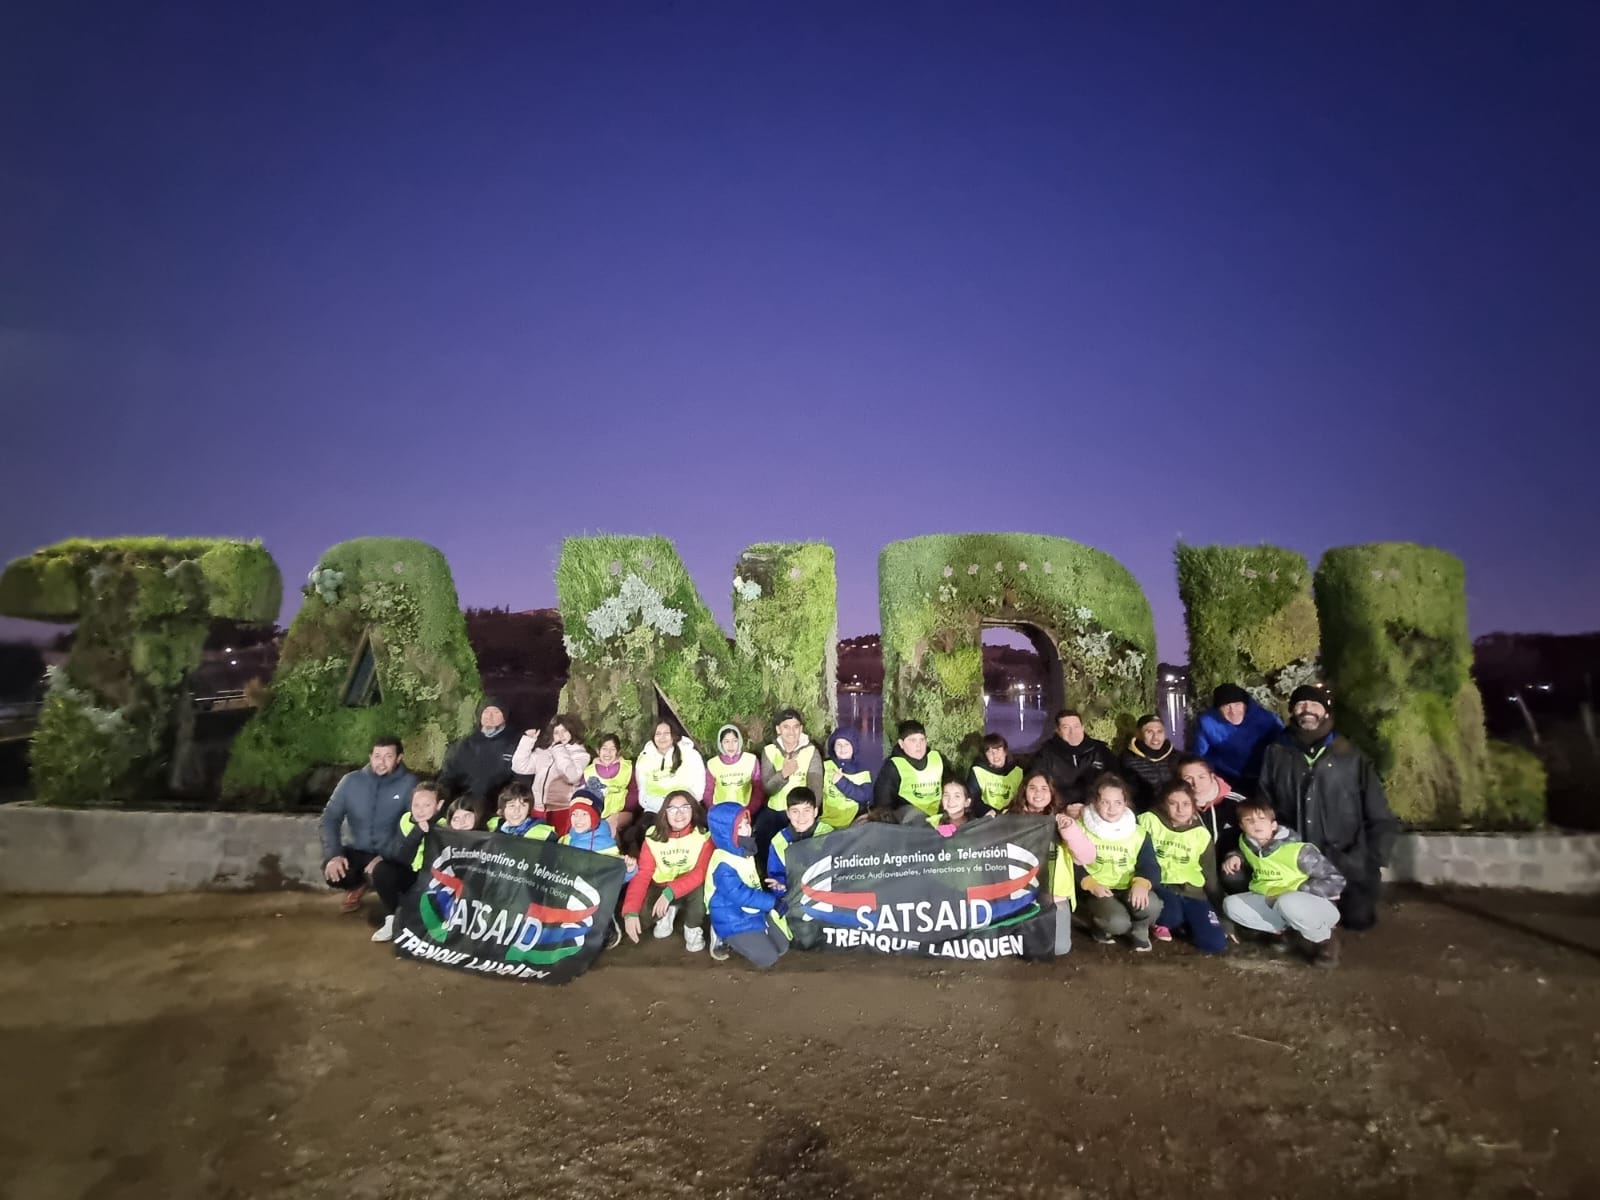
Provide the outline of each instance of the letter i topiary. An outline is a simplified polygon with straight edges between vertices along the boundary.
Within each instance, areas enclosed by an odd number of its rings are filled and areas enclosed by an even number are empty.
[[[185,716],[185,680],[199,664],[209,623],[214,617],[267,625],[276,619],[281,603],[281,578],[275,563],[259,542],[146,537],[62,542],[13,561],[0,576],[0,612],[21,618],[78,622],[72,650],[63,668],[54,672],[30,749],[36,798],[46,804],[91,805],[148,800],[162,794],[180,720]]]

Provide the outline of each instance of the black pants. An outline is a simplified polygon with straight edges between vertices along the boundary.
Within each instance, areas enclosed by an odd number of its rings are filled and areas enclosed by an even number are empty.
[[[374,866],[371,878],[372,885],[379,898],[384,913],[389,916],[396,912],[400,898],[408,892],[418,877],[418,873],[408,864],[402,864],[383,858]]]
[[[1381,882],[1377,865],[1373,863],[1368,869],[1346,869],[1346,884],[1343,894],[1337,903],[1340,913],[1340,925],[1347,929],[1359,931],[1372,928],[1376,924]]]
[[[329,881],[328,886],[340,890],[351,890],[359,886],[364,886],[369,882],[365,873],[368,864],[379,857],[376,853],[343,845],[338,853],[347,860],[348,868],[343,878],[336,882]]]

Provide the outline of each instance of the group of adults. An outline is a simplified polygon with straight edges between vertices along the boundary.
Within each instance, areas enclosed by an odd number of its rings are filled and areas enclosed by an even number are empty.
[[[1188,784],[1213,827],[1219,852],[1238,839],[1230,807],[1246,796],[1270,801],[1278,819],[1327,856],[1347,880],[1338,908],[1345,929],[1368,929],[1376,922],[1381,872],[1398,829],[1372,761],[1335,729],[1332,700],[1323,688],[1302,686],[1291,696],[1289,725],[1235,684],[1216,687],[1210,708],[1200,714],[1189,755],[1178,752],[1157,716],[1144,716],[1121,752],[1088,735],[1080,713],[1065,708],[1056,715],[1055,732],[1031,755],[1030,768],[1046,773],[1063,801],[1080,803],[1090,783],[1107,771],[1123,776],[1139,807],[1149,807],[1161,786],[1175,778]],[[766,844],[785,823],[781,803],[766,803],[803,784],[817,796],[879,818],[922,820],[930,797],[935,808],[948,765],[917,724],[910,722],[874,779],[855,761],[848,730],[835,731],[818,747],[792,708],[776,715],[773,740],[756,756],[744,754],[742,734],[730,724],[718,732],[718,747],[705,756],[662,721],[636,759],[625,758],[615,735],[603,735],[592,758],[577,719],[563,714],[516,737],[508,731],[505,708],[491,700],[480,707],[478,729],[450,747],[437,780],[439,791],[489,817],[504,786],[519,778],[532,786],[532,807],[557,823],[581,782],[607,794],[601,808],[617,837],[641,814],[654,815],[669,784],[698,796],[733,787],[755,812],[755,837]],[[323,814],[321,828],[326,881],[346,891],[346,910],[353,910],[369,885],[391,913],[415,874],[397,831],[416,780],[403,764],[403,748],[396,738],[377,741],[365,766],[341,779]],[[980,759],[967,778],[974,801],[1022,776],[1007,755],[1002,762]],[[730,763],[748,763],[737,775]]]

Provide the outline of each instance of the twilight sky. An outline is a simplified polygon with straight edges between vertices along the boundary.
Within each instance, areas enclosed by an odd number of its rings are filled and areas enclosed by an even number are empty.
[[[1184,657],[1172,542],[1275,542],[1315,557],[1330,545],[1387,538],[1437,543],[1466,559],[1473,631],[1595,629],[1600,567],[1593,408],[1600,387],[1600,8],[1592,4],[708,4],[415,5],[11,5],[0,26],[0,559],[72,535],[211,534],[264,537],[293,591],[326,545],[362,534],[415,535],[447,552],[465,603],[548,606],[560,538],[590,530],[670,535],[724,622],[732,560],[757,539],[824,538],[838,549],[842,633],[877,629],[876,552],[887,541],[929,531],[1024,529],[1082,540],[1117,555],[1147,589],[1165,657]]]

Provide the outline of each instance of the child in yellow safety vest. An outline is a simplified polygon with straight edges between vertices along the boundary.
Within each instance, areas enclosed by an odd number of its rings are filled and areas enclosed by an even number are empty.
[[[1162,921],[1151,928],[1157,941],[1171,941],[1173,933],[1187,932],[1194,946],[1203,953],[1222,953],[1229,940],[1216,910],[1221,905],[1221,890],[1217,878],[1215,848],[1212,835],[1197,810],[1192,790],[1180,779],[1170,779],[1153,790],[1154,808],[1139,814],[1137,820],[1153,845],[1162,880],[1155,890],[1162,903]]]
[[[1056,825],[1056,842],[1048,873],[1050,890],[1058,909],[1056,916],[1056,956],[1063,956],[1070,952],[1071,944],[1072,917],[1077,905],[1074,866],[1083,867],[1094,862],[1095,846],[1067,810],[1050,777],[1045,771],[1034,769],[1027,774],[1006,812],[1011,815],[1052,817]]]
[[[1346,879],[1316,847],[1301,840],[1293,828],[1278,825],[1272,804],[1262,798],[1240,802],[1237,812],[1241,833],[1238,850],[1222,862],[1223,877],[1232,885],[1248,878],[1248,891],[1226,896],[1223,907],[1227,916],[1239,926],[1262,935],[1276,952],[1298,951],[1315,966],[1337,966],[1338,948],[1333,934],[1340,917],[1336,902],[1344,891]]]
[[[537,840],[550,840],[555,834],[555,828],[544,819],[545,813],[532,809],[533,793],[531,785],[523,781],[515,781],[502,788],[498,796],[497,815],[488,822],[489,829],[507,836]]]
[[[873,800],[873,782],[870,770],[857,760],[853,731],[841,728],[830,733],[825,743],[824,777],[821,819],[835,829],[845,828],[864,816],[871,808]]]
[[[440,808],[439,786],[434,780],[425,778],[417,781],[412,790],[409,811],[401,815],[398,822],[398,837],[392,850],[374,861],[371,877],[372,885],[380,900],[386,918],[370,940],[380,943],[391,941],[394,935],[395,917],[400,897],[410,889],[423,865],[426,835]]]
[[[982,758],[970,769],[967,781],[967,788],[973,799],[977,817],[989,812],[1005,812],[1020,790],[1023,779],[1023,769],[1012,759],[1007,741],[1002,735],[991,733],[982,738]]]
[[[787,889],[787,857],[789,849],[795,844],[833,832],[833,828],[819,819],[820,805],[810,788],[798,787],[790,792],[786,809],[787,826],[775,835],[768,849],[765,874],[767,887],[778,896],[778,915],[787,916],[783,897]]]
[[[1107,771],[1096,778],[1090,788],[1088,805],[1083,812],[1080,824],[1096,848],[1096,861],[1082,870],[1079,882],[1087,897],[1085,902],[1095,942],[1108,944],[1123,936],[1134,951],[1147,952],[1152,949],[1150,925],[1162,913],[1162,902],[1154,888],[1163,881],[1155,851],[1147,832],[1139,826],[1133,812],[1127,782]]]
[[[776,897],[762,887],[754,855],[756,844],[750,812],[732,803],[715,805],[707,819],[715,847],[708,866],[705,885],[705,904],[710,916],[712,935],[711,957],[724,962],[730,948],[759,968],[770,968],[789,948],[787,929],[775,913]],[[800,790],[797,786],[790,794],[791,799]]]
[[[642,913],[647,904],[654,923],[653,936],[659,939],[669,938],[681,913],[686,951],[697,952],[704,949],[705,904],[702,889],[713,848],[707,829],[706,816],[696,797],[684,788],[667,794],[648,833],[641,840],[637,857],[637,872],[626,889],[623,905],[624,931],[631,942],[639,942]]]
[[[743,735],[736,726],[728,724],[719,728],[717,739],[719,754],[706,762],[706,785],[701,800],[708,812],[717,803],[735,803],[759,812],[765,804],[761,767],[756,755],[745,750]]]

